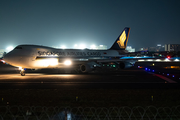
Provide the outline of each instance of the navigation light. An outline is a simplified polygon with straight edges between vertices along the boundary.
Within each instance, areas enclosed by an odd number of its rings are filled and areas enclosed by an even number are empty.
[[[169,59],[172,57],[168,56],[166,57]]]

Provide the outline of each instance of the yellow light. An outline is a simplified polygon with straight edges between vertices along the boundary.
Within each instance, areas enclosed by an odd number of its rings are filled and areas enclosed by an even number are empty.
[[[54,66],[58,65],[58,59],[56,58],[45,58],[47,59],[37,60],[36,62],[36,66],[44,66],[42,67]]]
[[[71,65],[71,61],[70,60],[66,60],[65,62],[64,60],[64,65]]]
[[[22,70],[22,67],[19,67],[19,70]]]

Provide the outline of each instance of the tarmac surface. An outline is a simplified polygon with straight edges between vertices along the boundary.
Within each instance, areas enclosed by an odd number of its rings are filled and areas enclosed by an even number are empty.
[[[171,77],[164,76],[150,71],[146,71],[144,67],[140,69],[136,67],[131,68],[114,72],[115,71],[107,71],[104,73],[77,74],[67,73],[60,73],[53,71],[40,71],[36,72],[28,71],[25,76],[21,76],[16,68],[4,64],[0,66],[0,98],[3,98],[0,102],[0,106],[12,105],[31,106],[57,106],[64,107],[62,106],[79,107],[103,107],[140,106],[148,106],[152,105],[158,107],[165,106],[175,106],[180,105],[180,96],[179,94],[180,90],[179,79],[175,79]]]
[[[145,71],[144,69],[139,69],[134,67],[134,68],[127,69],[114,72],[110,71],[105,73],[101,73],[79,74],[74,74],[68,73],[70,74],[60,73],[53,73],[52,71],[48,73],[36,73],[28,72],[25,76],[21,76],[17,71],[19,70],[14,71],[14,73],[8,73],[8,72],[0,74],[0,89],[18,88],[23,89],[48,89],[52,88],[54,89],[58,88],[59,89],[64,88],[62,89],[76,88],[97,89],[117,89],[126,88],[126,89],[137,88],[178,88],[179,86],[178,82],[175,81],[160,75],[158,75],[154,73]],[[178,83],[176,84],[168,84],[170,83]]]

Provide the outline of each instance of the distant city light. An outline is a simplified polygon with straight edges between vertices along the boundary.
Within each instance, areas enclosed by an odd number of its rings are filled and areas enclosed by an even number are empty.
[[[14,49],[14,47],[13,46],[9,46],[6,48],[7,52],[8,52]]]
[[[103,47],[103,45],[100,45],[100,47]]]

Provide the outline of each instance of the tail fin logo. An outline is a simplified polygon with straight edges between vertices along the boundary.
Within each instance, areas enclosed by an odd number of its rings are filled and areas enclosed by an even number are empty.
[[[125,43],[124,43],[126,39],[126,34],[124,30],[121,36],[120,36],[118,41],[117,42],[120,48],[125,48]]]

